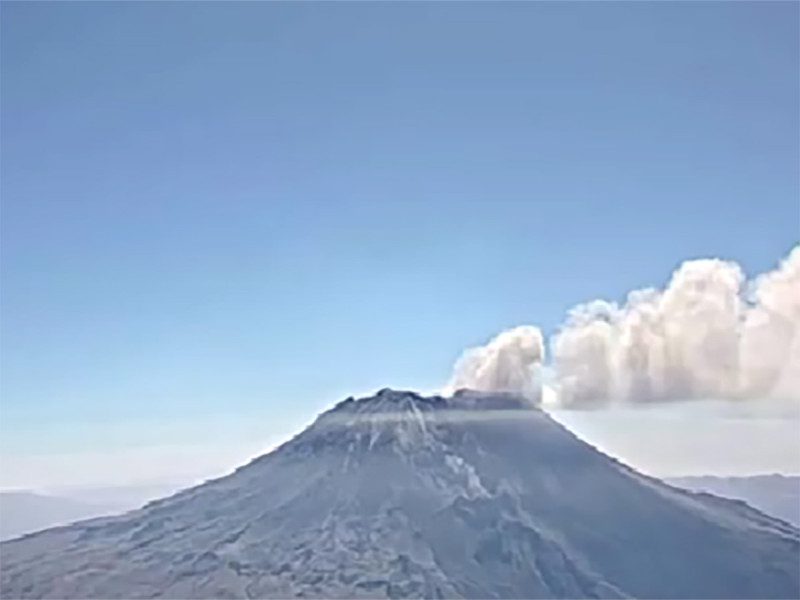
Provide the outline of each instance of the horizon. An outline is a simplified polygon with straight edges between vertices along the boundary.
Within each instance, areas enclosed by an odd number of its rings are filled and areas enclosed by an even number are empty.
[[[388,392],[396,394],[409,394],[419,399],[446,398],[453,405],[463,393],[486,397],[511,395],[519,397],[524,403],[545,413],[584,441],[589,441],[573,429],[570,418],[586,414],[586,409],[554,408],[532,404],[522,395],[515,392],[473,390],[468,388],[462,388],[449,394],[434,391],[427,393],[404,389],[383,388],[370,393],[341,399],[313,417],[301,430],[293,432],[276,443],[219,472],[208,474],[201,478],[178,480],[154,480],[135,483],[101,485],[97,483],[88,485],[72,484],[41,488],[0,488],[1,494],[34,494],[49,497],[95,503],[99,492],[101,498],[110,495],[121,506],[140,504],[154,499],[171,496],[179,491],[231,475],[235,471],[262,457],[277,451],[282,446],[311,427],[323,413],[334,412],[348,399],[358,403],[372,401]],[[800,472],[763,471],[733,474],[697,472],[693,473],[655,473],[633,465],[618,454],[610,452],[599,446],[598,450],[629,465],[646,474],[669,480],[717,479],[724,481],[778,477],[787,478],[800,478]],[[653,410],[652,406],[642,405],[624,408],[635,411]],[[107,505],[110,509],[116,506],[113,502]],[[502,418],[514,418],[506,415]],[[98,507],[104,506],[101,502]]]
[[[667,441],[675,422],[686,428],[687,420],[704,427],[708,424],[697,420],[697,413],[676,410],[671,404],[618,406],[610,410],[596,411],[592,409],[539,406],[546,413],[581,439],[597,447],[603,453],[618,459],[639,471],[655,477],[676,479],[697,477],[744,478],[775,475],[800,478],[800,468],[789,462],[788,468],[774,469],[758,464],[742,469],[741,464],[747,465],[747,449],[738,448],[742,461],[728,459],[715,467],[692,466],[659,468]],[[100,489],[137,491],[149,488],[159,488],[170,494],[229,474],[259,457],[269,454],[310,427],[321,414],[329,411],[348,398],[360,401],[373,398],[382,390],[411,393],[426,398],[435,396],[453,398],[452,394],[393,388],[383,388],[336,399],[313,414],[305,415],[302,424],[267,443],[256,437],[246,449],[235,445],[223,460],[201,470],[178,471],[177,475],[168,473],[132,481],[126,469],[120,469],[119,456],[111,454],[105,467],[98,469],[104,476],[82,482],[71,473],[73,465],[66,461],[61,478],[48,478],[35,485],[0,485],[0,492],[30,492],[56,496],[78,496]],[[745,433],[751,428],[753,415],[742,416],[729,400],[686,401],[680,404],[694,403],[695,407],[710,413],[718,426],[728,425]],[[168,447],[147,447],[143,456],[132,455],[130,468],[144,470],[175,450]],[[796,407],[790,407],[789,418],[780,412],[777,417],[756,412],[756,418],[777,419],[780,424],[787,427],[786,435],[792,435],[800,421],[800,413]],[[187,465],[197,462],[194,453],[216,453],[219,449],[212,446],[210,452],[203,442],[182,446],[177,456],[185,457]],[[58,461],[53,455],[44,455],[42,467],[58,471]],[[772,464],[779,463],[775,456],[785,449],[785,438],[779,438],[773,446]],[[641,453],[645,439],[656,442],[650,453]],[[783,412],[787,407],[781,403],[773,403],[772,408]],[[109,474],[122,471],[122,479],[116,479]],[[737,453],[737,448],[728,448],[729,452]],[[677,464],[691,464],[680,459]],[[471,390],[484,394],[496,393]],[[737,466],[726,469],[731,463]]]

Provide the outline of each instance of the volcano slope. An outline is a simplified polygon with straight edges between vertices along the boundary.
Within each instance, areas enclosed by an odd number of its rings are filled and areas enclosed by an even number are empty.
[[[372,397],[341,402],[292,440],[230,474],[120,516],[96,519],[36,533],[0,545],[0,595],[5,598],[459,597],[482,598],[797,598],[800,594],[800,532],[789,524],[762,514],[743,503],[678,489],[643,475],[597,451],[523,399],[512,395],[460,392],[449,398],[386,390]]]

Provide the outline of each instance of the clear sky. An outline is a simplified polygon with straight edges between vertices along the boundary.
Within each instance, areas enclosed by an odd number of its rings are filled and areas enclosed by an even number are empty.
[[[799,4],[791,2],[533,3],[2,3],[2,404],[0,408],[0,485],[38,485],[56,457],[84,457],[62,465],[67,480],[76,468],[137,451],[136,477],[171,477],[194,469],[205,473],[285,436],[336,399],[388,386],[428,390],[441,386],[461,351],[510,326],[531,322],[552,333],[570,306],[597,297],[621,299],[629,289],[663,284],[679,261],[713,255],[736,260],[751,274],[772,268],[799,239]],[[748,468],[800,469],[800,456],[784,456]]]

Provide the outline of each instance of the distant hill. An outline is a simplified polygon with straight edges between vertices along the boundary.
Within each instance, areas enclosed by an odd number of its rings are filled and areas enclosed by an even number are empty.
[[[149,501],[175,492],[184,486],[163,484],[159,485],[139,485],[123,486],[62,488],[52,492],[28,491],[0,491],[0,540],[6,540],[44,529],[96,517],[117,514],[139,508]]]
[[[729,498],[742,500],[754,507],[770,515],[782,519],[800,527],[800,476],[786,476],[778,474],[765,475],[738,477],[727,477],[705,476],[673,478],[666,479],[667,483],[695,491],[702,491]]]
[[[17,491],[13,492],[0,492],[0,539],[5,540],[46,528],[69,523],[97,516],[110,514],[114,512],[114,507],[87,503],[69,498],[45,495],[26,491]]]

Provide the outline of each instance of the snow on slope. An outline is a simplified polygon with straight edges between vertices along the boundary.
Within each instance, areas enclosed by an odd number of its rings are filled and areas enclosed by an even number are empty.
[[[521,398],[500,394],[459,393],[453,398],[427,397],[384,389],[372,398],[343,401],[295,438],[228,476],[182,492],[122,516],[98,519],[42,532],[0,545],[0,594],[4,598],[33,597],[89,598],[371,597],[575,598],[584,597],[698,598],[786,598],[800,595],[800,534],[797,529],[759,513],[743,503],[677,489],[640,474],[596,451]]]

